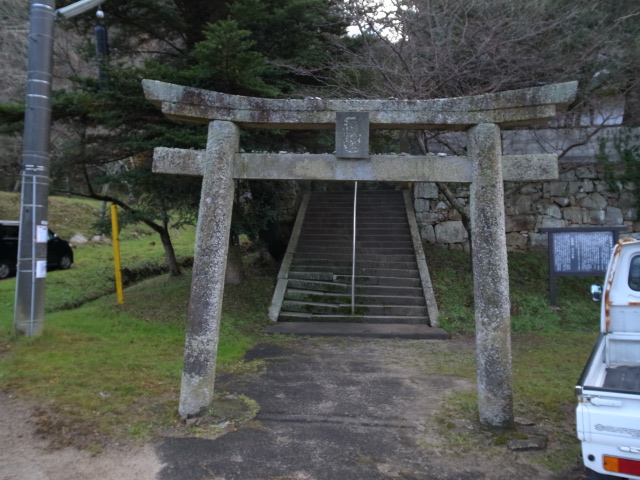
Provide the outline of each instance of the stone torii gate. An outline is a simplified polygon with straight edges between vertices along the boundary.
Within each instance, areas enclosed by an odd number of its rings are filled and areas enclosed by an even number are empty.
[[[546,122],[554,118],[558,109],[565,108],[575,97],[578,82],[572,82],[471,97],[427,100],[288,100],[241,97],[143,79],[144,95],[171,119],[209,124],[207,147],[204,151],[158,148],[154,152],[154,172],[203,176],[179,408],[182,418],[201,414],[213,401],[215,369],[235,179],[442,182],[470,183],[477,360],[477,375],[480,421],[487,426],[508,427],[513,426],[509,287],[504,212],[503,181],[537,181],[558,179],[557,154],[502,156],[500,129]],[[370,129],[465,130],[468,136],[467,157],[452,157],[368,155],[368,144],[365,154],[356,159],[327,154],[269,154],[239,153],[240,128],[283,129],[336,129],[336,117],[345,114],[368,113]]]

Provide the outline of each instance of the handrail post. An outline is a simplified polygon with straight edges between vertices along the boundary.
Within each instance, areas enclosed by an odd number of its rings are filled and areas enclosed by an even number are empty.
[[[354,315],[355,313],[355,270],[356,266],[355,262],[356,250],[356,215],[357,193],[358,183],[359,182],[355,181],[354,195],[353,218],[353,238],[352,261],[352,268],[351,297],[351,314]]]

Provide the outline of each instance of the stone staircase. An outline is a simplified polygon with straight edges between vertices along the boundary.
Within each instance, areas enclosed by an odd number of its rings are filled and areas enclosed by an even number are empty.
[[[352,314],[351,295],[353,211],[353,192],[331,192],[313,192],[310,197],[287,277],[286,291],[277,320],[281,322],[336,322],[390,324],[429,324],[429,318],[405,204],[403,191],[358,191],[356,229],[355,314]]]

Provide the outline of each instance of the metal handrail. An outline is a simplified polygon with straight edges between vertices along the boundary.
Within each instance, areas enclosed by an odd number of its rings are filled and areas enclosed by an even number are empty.
[[[356,266],[355,262],[356,250],[356,215],[357,193],[358,183],[359,182],[355,181],[354,196],[353,219],[353,238],[352,261],[352,268],[351,297],[351,314],[354,315],[355,313],[355,270]]]

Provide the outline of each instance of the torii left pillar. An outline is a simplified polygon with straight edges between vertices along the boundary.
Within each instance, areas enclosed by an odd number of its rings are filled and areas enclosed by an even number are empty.
[[[239,148],[240,129],[231,121],[214,121],[209,124],[206,153],[202,167],[203,178],[196,237],[196,243],[190,299],[179,408],[179,414],[183,418],[199,415],[210,406],[213,399],[216,362],[224,285],[234,193],[234,182],[232,171],[234,156]]]

